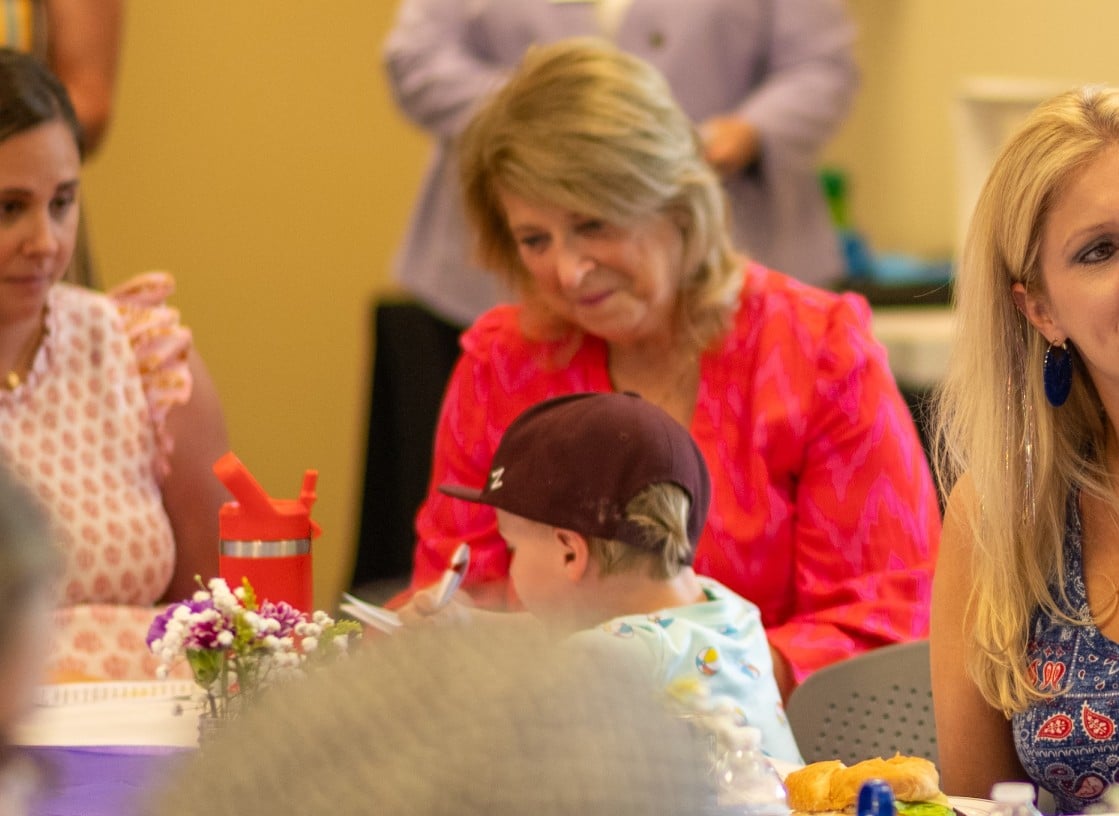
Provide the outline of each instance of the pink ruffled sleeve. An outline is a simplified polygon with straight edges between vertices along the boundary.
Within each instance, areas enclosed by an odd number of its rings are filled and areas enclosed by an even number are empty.
[[[175,444],[166,427],[166,420],[170,410],[189,401],[193,384],[188,362],[188,354],[192,344],[192,332],[180,324],[179,310],[166,305],[166,300],[175,290],[175,279],[166,272],[150,272],[134,277],[107,292],[120,312],[126,332],[135,354],[143,387],[148,403],[158,443],[157,472],[161,480],[169,471],[169,458]]]

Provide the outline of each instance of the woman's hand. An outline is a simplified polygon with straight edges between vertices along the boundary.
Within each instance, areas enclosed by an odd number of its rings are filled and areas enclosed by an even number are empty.
[[[755,127],[740,117],[730,115],[713,117],[707,120],[701,125],[699,130],[703,143],[704,157],[713,168],[722,176],[728,176],[739,172],[750,166],[758,157],[760,150],[760,140]]]

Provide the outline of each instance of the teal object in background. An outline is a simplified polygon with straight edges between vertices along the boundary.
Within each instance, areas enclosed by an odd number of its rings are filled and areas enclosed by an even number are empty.
[[[930,259],[904,253],[875,253],[866,238],[854,226],[850,217],[847,175],[840,168],[828,167],[820,170],[820,180],[834,225],[837,231],[848,280],[889,285],[948,283],[952,276],[952,261],[946,258]]]
[[[946,282],[951,279],[953,267],[952,262],[946,259],[939,260],[927,259],[916,256],[898,253],[879,254],[873,259],[872,276],[882,283]]]

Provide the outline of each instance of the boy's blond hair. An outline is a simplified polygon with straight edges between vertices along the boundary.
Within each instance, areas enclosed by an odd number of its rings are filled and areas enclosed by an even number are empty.
[[[651,485],[636,495],[624,509],[629,523],[643,532],[645,548],[639,548],[618,540],[593,537],[588,539],[589,552],[604,576],[646,568],[649,577],[659,580],[670,579],[692,563],[694,550],[688,536],[687,525],[690,502],[686,492],[677,485],[665,482]]]

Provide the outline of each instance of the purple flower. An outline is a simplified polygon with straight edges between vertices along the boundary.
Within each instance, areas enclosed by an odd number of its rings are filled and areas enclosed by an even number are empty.
[[[167,624],[172,618],[177,608],[181,606],[188,608],[192,614],[213,607],[211,600],[201,601],[189,600],[169,605],[164,612],[159,615],[153,620],[146,637],[146,642],[149,647],[157,640],[162,639],[166,633]]]
[[[231,629],[230,623],[219,613],[215,610],[211,614],[200,619],[196,618],[191,620],[188,634],[184,639],[184,645],[185,649],[216,650],[222,651],[226,648],[219,640],[220,634]],[[191,612],[201,612],[213,607],[204,606]]]
[[[286,637],[292,634],[297,624],[306,620],[307,616],[284,601],[274,603],[270,601],[264,601],[261,606],[258,614],[263,618],[274,620],[280,625],[280,629],[272,634],[278,637]]]

